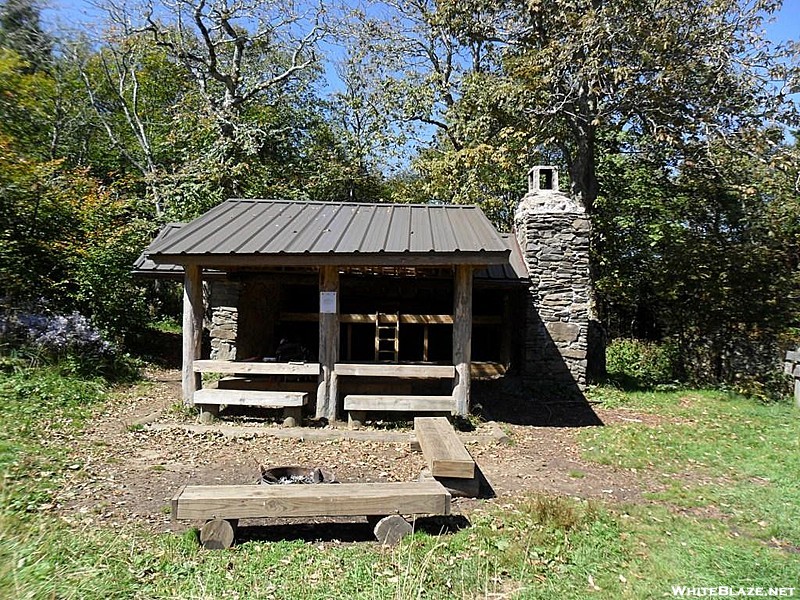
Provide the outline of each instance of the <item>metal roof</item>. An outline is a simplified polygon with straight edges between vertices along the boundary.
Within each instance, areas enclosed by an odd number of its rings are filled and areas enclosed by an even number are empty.
[[[473,274],[476,281],[494,284],[525,283],[529,277],[522,253],[516,238],[513,234],[502,233],[498,234],[510,252],[507,262],[477,269]],[[136,259],[132,273],[137,275],[182,280],[184,273],[183,265],[163,263],[156,263],[147,256],[149,248],[173,235],[185,225],[181,223],[169,223],[164,225],[148,248]],[[224,276],[223,272],[212,270],[204,270],[204,277]]]
[[[507,283],[516,282],[520,283],[527,282],[529,278],[526,264],[517,240],[516,236],[512,234],[505,233],[499,234],[506,244],[510,251],[507,262],[501,264],[489,265],[487,268],[476,270],[474,274],[475,279],[487,283]]]
[[[147,257],[157,264],[199,264],[205,266],[308,265],[331,264],[404,264],[408,265],[501,264],[508,261],[509,248],[480,209],[474,206],[454,205],[363,204],[353,203],[301,202],[253,199],[230,199],[168,235],[160,236],[146,250]]]
[[[154,239],[137,259],[134,263],[132,273],[139,275],[158,277],[183,277],[183,268],[173,264],[156,263],[147,256],[150,248],[171,236],[185,225],[182,223],[173,223],[165,224]]]

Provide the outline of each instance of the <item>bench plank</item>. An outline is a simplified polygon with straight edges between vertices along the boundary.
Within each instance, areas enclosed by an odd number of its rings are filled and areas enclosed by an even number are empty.
[[[336,363],[334,368],[337,375],[346,376],[386,377],[401,378],[452,378],[455,374],[455,367],[451,365],[413,365],[391,364],[368,364]]]
[[[365,411],[406,411],[453,412],[454,406],[452,396],[393,395],[392,395],[346,395],[344,401],[344,410]]]
[[[446,417],[416,417],[414,421],[414,428],[416,436],[425,458],[434,477],[446,477],[470,479],[475,477],[475,463]]]
[[[410,483],[374,483],[295,485],[238,485],[186,486],[173,501],[174,519],[224,519],[286,517],[346,516],[358,516],[404,514],[450,515],[450,494],[439,482],[414,482]]]
[[[204,372],[273,375],[320,375],[320,363],[304,363],[252,362],[242,362],[219,360],[194,360],[193,365],[193,372]]]
[[[230,405],[253,406],[268,408],[301,407],[308,403],[308,393],[304,392],[240,390],[228,389],[203,389],[195,392],[193,398],[195,405]]]

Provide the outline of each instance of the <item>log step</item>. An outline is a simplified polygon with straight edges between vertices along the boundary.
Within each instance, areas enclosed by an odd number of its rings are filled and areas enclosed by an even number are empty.
[[[471,479],[475,477],[475,463],[464,445],[459,439],[453,427],[445,417],[415,417],[414,422],[414,428],[416,437],[433,477],[442,477]]]
[[[452,396],[394,395],[347,395],[344,399],[344,409],[358,411],[397,411],[420,412],[447,412],[452,413],[455,407]]]

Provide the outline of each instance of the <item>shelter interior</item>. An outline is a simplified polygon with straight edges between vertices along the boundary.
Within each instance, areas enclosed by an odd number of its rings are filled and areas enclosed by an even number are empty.
[[[339,323],[338,364],[453,365],[454,268],[436,267],[339,267],[338,319]],[[238,283],[239,292],[236,349],[237,361],[251,362],[319,361],[320,299],[318,270],[313,268],[285,268],[271,271],[230,271],[226,279]],[[521,362],[523,328],[511,316],[524,314],[525,286],[480,279],[479,271],[473,285],[471,353],[473,378],[497,378]],[[391,369],[385,375],[370,377],[343,376],[339,378],[339,414],[343,396],[353,393],[449,394],[452,386],[450,379],[417,377],[407,378],[390,375]],[[317,390],[317,377],[297,375],[260,375],[237,379],[235,386],[251,389],[277,389],[309,392],[313,399]],[[221,386],[234,384],[223,380]],[[206,343],[203,354],[209,356]]]

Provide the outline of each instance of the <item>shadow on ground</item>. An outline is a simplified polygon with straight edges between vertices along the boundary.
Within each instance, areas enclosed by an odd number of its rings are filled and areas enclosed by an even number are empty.
[[[165,369],[182,369],[182,338],[180,333],[172,333],[149,328],[142,332],[134,335],[126,341],[126,345],[134,355]]]
[[[375,541],[374,524],[365,521],[331,522],[300,522],[259,525],[239,525],[236,536],[236,544],[252,541],[266,542],[287,541],[322,542],[335,542],[350,543]],[[419,517],[412,522],[415,531],[434,536],[455,533],[470,526],[469,520],[462,515],[452,515],[448,516],[439,516]]]
[[[518,425],[561,427],[582,427],[603,425],[602,421],[595,411],[593,404],[581,392],[563,396],[549,395],[545,397],[537,397],[535,393],[525,390],[521,380],[512,376],[496,380],[474,382],[472,389],[473,400],[472,411],[484,419]]]

